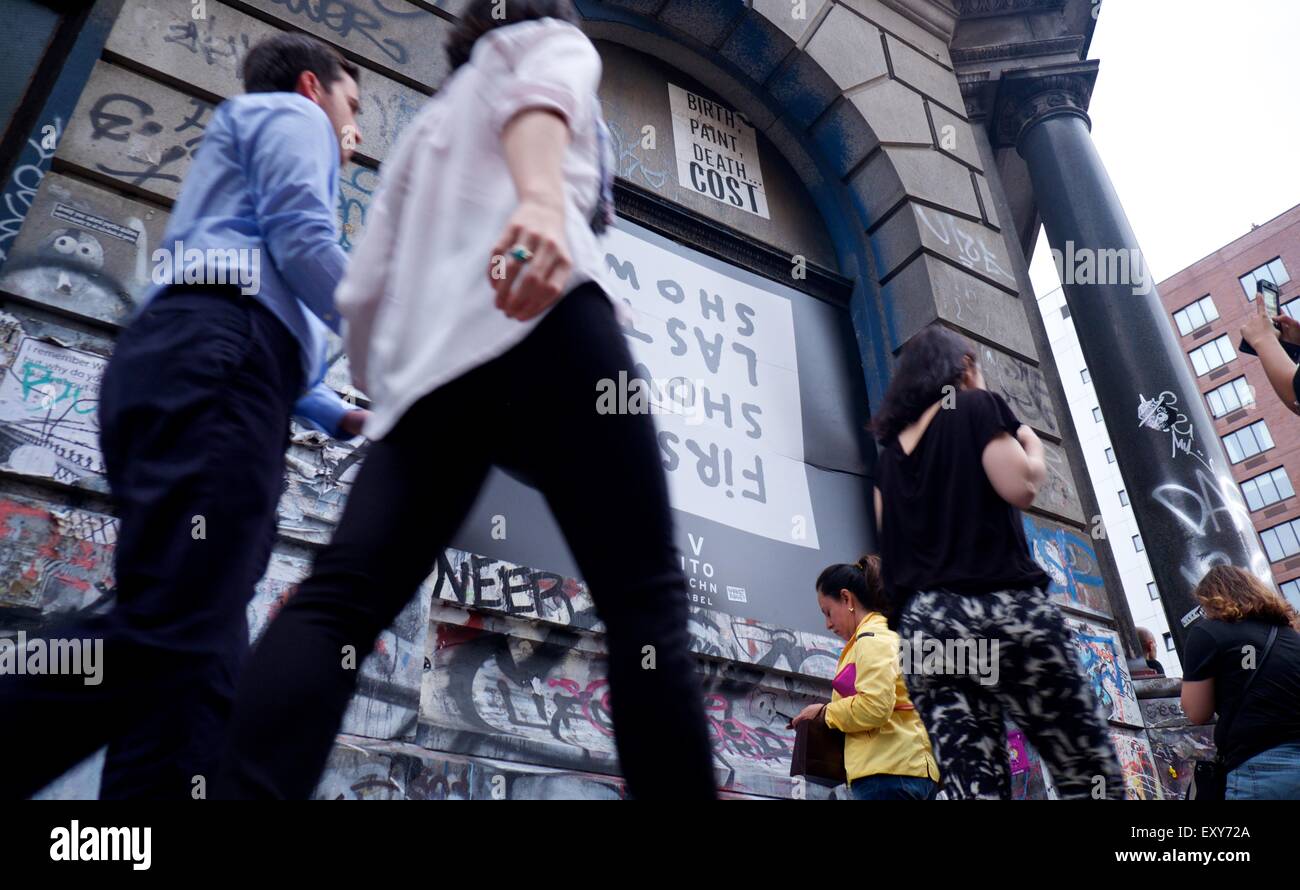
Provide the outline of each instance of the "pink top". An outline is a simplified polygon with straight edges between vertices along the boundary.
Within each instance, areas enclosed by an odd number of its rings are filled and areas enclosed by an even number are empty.
[[[563,162],[566,204],[566,239],[574,267],[566,291],[591,279],[604,286],[604,254],[588,223],[600,194],[599,106],[596,96],[602,61],[588,38],[575,26],[549,18],[500,27],[479,38],[468,61],[457,70],[407,127],[382,169],[380,185],[367,213],[366,225],[335,299],[348,325],[345,338],[355,384],[371,398],[373,414],[363,431],[371,440],[383,437],[415,400],[515,346],[544,316],[520,323],[496,309],[488,275],[492,249],[518,203],[501,141],[503,127],[519,112],[533,108],[553,109],[568,121],[571,139]]]

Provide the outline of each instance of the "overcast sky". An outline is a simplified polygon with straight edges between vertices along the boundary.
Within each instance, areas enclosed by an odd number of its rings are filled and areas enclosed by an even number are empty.
[[[1300,202],[1300,0],[1104,0],[1089,56],[1100,60],[1100,73],[1090,106],[1094,138],[1156,282],[1165,279]],[[1043,233],[1032,262],[1031,277],[1039,295],[1060,287]]]

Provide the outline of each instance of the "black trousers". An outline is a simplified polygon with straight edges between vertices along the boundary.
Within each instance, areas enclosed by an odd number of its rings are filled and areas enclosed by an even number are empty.
[[[317,556],[312,575],[282,609],[252,653],[241,680],[228,751],[213,796],[307,798],[316,787],[359,673],[343,661],[349,645],[359,661],[414,594],[468,513],[493,463],[522,472],[543,493],[565,536],[607,630],[609,682],[617,751],[630,796],[711,798],[716,794],[700,687],[688,646],[686,586],[674,542],[666,481],[650,416],[596,413],[597,381],[634,375],[631,356],[608,300],[594,284],[569,292],[520,345],[427,395],[410,408],[388,435],[371,445],[331,543]],[[647,647],[653,647],[655,667],[643,670]]]
[[[185,290],[160,295],[122,334],[103,378],[100,396],[101,447],[120,528],[115,554],[116,604],[108,615],[56,625],[43,633],[44,638],[102,640],[102,683],[87,686],[81,676],[0,676],[0,769],[0,798],[26,797],[105,744],[110,745],[104,780],[104,796],[188,797],[211,781],[232,704],[237,670],[248,646],[245,609],[270,557],[292,407],[302,388],[300,349],[291,334],[265,307],[236,295]]]

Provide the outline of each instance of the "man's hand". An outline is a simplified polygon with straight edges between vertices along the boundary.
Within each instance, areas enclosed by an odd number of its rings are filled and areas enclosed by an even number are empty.
[[[340,429],[344,431],[349,437],[354,437],[360,435],[367,419],[371,416],[371,411],[364,409],[353,409],[344,414],[339,423]]]
[[[1258,352],[1263,344],[1268,343],[1270,339],[1277,339],[1277,332],[1272,319],[1268,316],[1266,307],[1262,298],[1257,298],[1256,303],[1256,311],[1240,330],[1241,337]]]

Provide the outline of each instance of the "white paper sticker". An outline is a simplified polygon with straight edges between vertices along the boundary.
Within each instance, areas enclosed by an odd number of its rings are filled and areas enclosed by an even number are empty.
[[[668,83],[679,182],[681,186],[697,193],[764,218],[770,219],[758,155],[756,131],[737,111]]]

